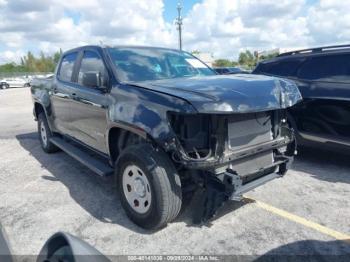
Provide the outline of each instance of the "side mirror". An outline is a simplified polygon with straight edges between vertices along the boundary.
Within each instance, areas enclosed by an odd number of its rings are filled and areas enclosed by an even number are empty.
[[[89,87],[100,87],[101,85],[100,77],[100,73],[98,72],[85,72],[87,73],[83,73],[82,78],[82,85]]]
[[[97,250],[85,242],[74,236],[67,233],[62,232],[58,232],[49,238],[41,250],[37,258],[37,262],[56,261],[61,261],[78,262],[82,261],[87,262],[109,262],[110,260]]]

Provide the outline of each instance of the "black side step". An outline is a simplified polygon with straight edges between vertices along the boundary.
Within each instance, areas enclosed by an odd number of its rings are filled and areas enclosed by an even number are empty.
[[[113,174],[114,169],[107,164],[109,163],[104,163],[104,162],[90,155],[79,148],[75,146],[61,138],[57,137],[53,137],[49,140],[62,150],[77,160],[100,176],[107,176]]]

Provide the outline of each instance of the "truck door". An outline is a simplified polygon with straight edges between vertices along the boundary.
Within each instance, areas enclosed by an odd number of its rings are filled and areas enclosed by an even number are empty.
[[[96,51],[92,50],[85,50],[83,54],[77,70],[77,84],[73,96],[71,107],[71,116],[72,136],[76,139],[93,148],[103,153],[107,153],[105,134],[107,126],[107,111],[109,96],[107,92],[108,74],[102,59]]]
[[[54,79],[52,89],[51,100],[53,115],[53,123],[55,127],[60,133],[65,134],[70,134],[70,106],[73,92],[74,92],[73,88],[75,84],[72,79],[74,70],[78,55],[77,51],[66,55],[62,58],[61,63],[57,72],[57,77]]]
[[[298,115],[298,128],[304,136],[311,140],[328,142],[350,146],[350,103],[349,99],[350,95],[350,54],[334,54],[332,55],[326,55],[311,57],[302,65],[298,72],[298,78],[303,80],[304,85],[298,85],[304,99],[303,106]]]

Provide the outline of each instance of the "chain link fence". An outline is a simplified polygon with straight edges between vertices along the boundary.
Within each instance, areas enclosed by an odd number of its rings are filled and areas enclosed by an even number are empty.
[[[53,72],[0,72],[0,80],[6,78],[25,78],[42,77],[51,74],[53,74]]]

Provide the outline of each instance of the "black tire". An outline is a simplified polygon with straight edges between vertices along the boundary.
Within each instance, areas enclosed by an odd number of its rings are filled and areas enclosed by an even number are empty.
[[[51,131],[48,125],[45,114],[44,113],[40,113],[38,117],[38,133],[40,142],[43,150],[47,153],[53,153],[59,151],[59,148],[54,145],[50,140],[51,137],[53,136]],[[46,135],[45,134],[46,139],[45,140],[43,134],[44,130]]]
[[[4,82],[1,86],[2,89],[6,89],[9,88],[9,85],[5,83]]]
[[[140,144],[129,146],[124,149],[117,161],[116,166],[117,185],[121,203],[127,215],[134,223],[143,228],[148,229],[157,229],[162,227],[176,218],[181,208],[182,202],[182,195],[180,178],[173,164],[168,157],[163,151],[154,149],[151,144]],[[131,166],[137,166],[146,177],[150,186],[151,200],[148,209],[145,213],[139,213],[129,203],[126,196],[129,192],[125,192],[125,183],[123,187],[123,182],[124,172]],[[137,190],[132,189],[134,193]]]
[[[292,115],[289,112],[287,115],[287,123],[289,128],[293,129],[294,133],[296,147],[299,148],[299,146],[302,146],[301,141],[302,143],[302,138],[299,133],[298,131],[296,122]]]

